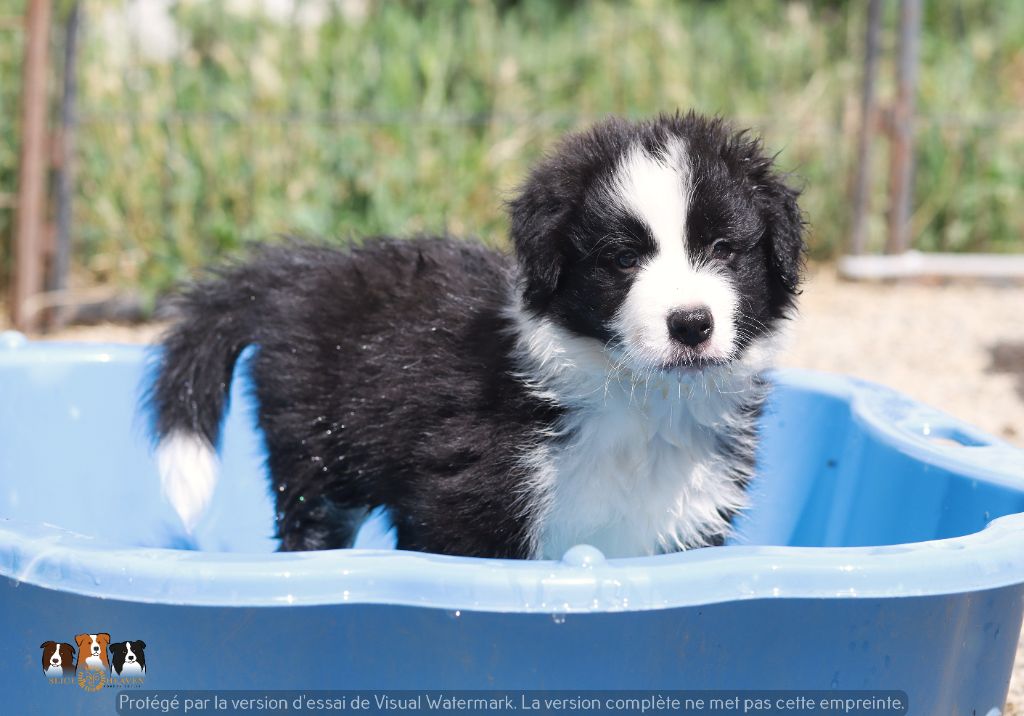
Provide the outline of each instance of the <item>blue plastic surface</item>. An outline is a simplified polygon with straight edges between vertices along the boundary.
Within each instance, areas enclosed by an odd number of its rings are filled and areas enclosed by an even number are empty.
[[[96,631],[147,642],[147,689],[364,688],[898,689],[908,692],[913,714],[986,713],[1003,705],[1024,609],[1024,514],[1024,453],[947,416],[879,387],[835,376],[789,371],[776,373],[751,508],[738,523],[738,536],[727,546],[651,558],[608,560],[590,547],[575,547],[559,563],[482,560],[396,552],[380,516],[364,526],[355,550],[274,554],[273,511],[241,367],[237,373],[222,448],[222,474],[210,512],[190,537],[162,498],[137,405],[146,365],[141,347],[30,343],[14,333],[0,336],[0,609],[0,628],[10,637],[8,666],[0,674],[8,713],[111,713],[115,689],[96,694],[48,683],[41,672],[39,643]]]

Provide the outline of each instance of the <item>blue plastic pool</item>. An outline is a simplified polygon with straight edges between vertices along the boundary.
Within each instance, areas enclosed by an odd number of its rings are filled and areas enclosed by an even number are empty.
[[[575,548],[560,563],[480,560],[395,552],[380,519],[364,526],[357,549],[297,554],[273,553],[272,504],[260,470],[261,448],[241,376],[236,378],[222,452],[224,473],[211,510],[192,539],[162,500],[136,405],[144,369],[144,349],[129,346],[32,343],[11,333],[0,336],[0,618],[6,643],[2,713],[112,713],[116,687],[89,693],[75,685],[48,683],[40,667],[42,641],[72,641],[75,634],[108,632],[114,641],[146,641],[146,689],[591,689],[893,689],[907,692],[912,714],[988,714],[1003,705],[1024,609],[1024,514],[1024,453],[885,389],[841,377],[788,371],[776,374],[752,504],[731,545],[674,555],[607,562],[594,550]]]

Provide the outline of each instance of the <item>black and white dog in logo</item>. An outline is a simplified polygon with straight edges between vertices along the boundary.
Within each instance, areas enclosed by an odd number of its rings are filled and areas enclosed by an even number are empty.
[[[146,665],[144,651],[146,644],[141,640],[114,643],[110,644],[109,649],[111,657],[112,671],[118,676],[144,676],[146,671]]]

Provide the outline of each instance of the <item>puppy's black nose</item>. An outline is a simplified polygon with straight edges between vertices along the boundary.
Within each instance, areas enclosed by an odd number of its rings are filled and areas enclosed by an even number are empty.
[[[51,663],[55,665],[59,664],[59,659],[57,658],[52,658],[51,661]]]
[[[667,320],[669,332],[671,337],[690,347],[695,347],[710,337],[713,331],[714,324],[712,315],[709,309],[705,307],[677,310],[670,313]]]

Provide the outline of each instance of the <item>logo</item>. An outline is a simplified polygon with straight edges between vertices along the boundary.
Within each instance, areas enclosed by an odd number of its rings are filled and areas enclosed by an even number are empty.
[[[68,642],[46,641],[41,644],[43,673],[51,685],[74,684],[85,691],[96,692],[104,688],[137,688],[143,685],[147,672],[145,651],[146,643],[141,640],[129,640],[112,643],[110,633],[100,632],[96,633],[81,633],[74,637],[75,646]]]

